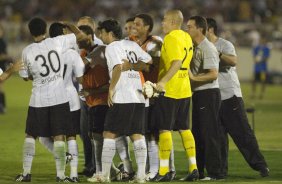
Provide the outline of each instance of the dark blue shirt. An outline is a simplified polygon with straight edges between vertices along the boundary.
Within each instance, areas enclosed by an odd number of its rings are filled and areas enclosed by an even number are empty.
[[[260,58],[259,61],[255,62],[254,69],[255,73],[261,72],[264,71],[264,72],[267,71],[267,59],[269,58],[270,54],[270,48],[268,46],[264,45],[257,45],[253,50],[253,54],[254,58]]]

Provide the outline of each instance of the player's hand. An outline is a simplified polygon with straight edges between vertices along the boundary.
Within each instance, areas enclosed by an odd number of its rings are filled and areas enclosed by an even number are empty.
[[[81,96],[82,96],[86,97],[90,95],[90,94],[89,90],[83,89],[77,93]]]
[[[131,63],[128,61],[130,60],[122,59],[123,62],[122,67],[122,71],[127,71],[131,69]]]
[[[151,86],[155,84],[151,83],[153,82],[147,81],[143,84],[142,91],[142,92],[149,98],[153,97],[154,91],[153,86]]]
[[[195,76],[194,75],[191,71],[192,70],[188,70],[188,73],[190,80],[194,81]]]
[[[16,62],[12,64],[13,63],[10,64],[9,69],[11,69],[12,72],[16,72],[22,69],[24,69],[24,63],[20,60],[16,61]]]
[[[108,105],[109,107],[113,106],[113,100],[114,90],[113,89],[109,89],[108,98]]]
[[[159,81],[155,86],[154,88],[159,92],[164,92],[165,90],[165,83]]]

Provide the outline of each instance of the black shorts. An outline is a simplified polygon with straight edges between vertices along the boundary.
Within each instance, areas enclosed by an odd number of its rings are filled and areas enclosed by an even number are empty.
[[[154,105],[150,105],[149,107],[145,107],[145,133],[148,134],[153,134],[158,133],[159,130],[157,126],[156,119],[156,115],[154,111],[155,107]]]
[[[254,75],[255,81],[258,82],[265,82],[266,80],[267,75],[266,77],[266,71],[262,71],[260,72],[256,72]]]
[[[66,135],[69,136],[74,136],[80,134],[80,109],[76,111],[72,111],[70,112],[71,120],[68,124],[68,126],[66,128]]]
[[[144,134],[145,124],[145,104],[141,103],[129,103],[125,104],[115,104],[109,108],[106,117],[105,122],[104,131],[109,131],[119,135],[127,135],[140,134]]]
[[[36,137],[40,136],[41,137],[47,137],[61,135],[66,135],[66,128],[71,119],[69,103],[63,103],[65,104],[54,105],[56,106],[44,107],[29,107],[28,112],[28,114],[26,122],[26,128],[25,132],[29,135]]]
[[[185,130],[189,129],[189,114],[190,98],[176,99],[171,98],[163,96],[160,96],[155,102],[155,110],[157,126],[159,130]]]
[[[99,106],[90,107],[89,110],[89,116],[88,121],[89,119],[89,128],[90,126],[89,132],[98,133],[100,134],[103,133],[104,129],[105,119],[107,112],[109,108],[107,105],[97,105]]]

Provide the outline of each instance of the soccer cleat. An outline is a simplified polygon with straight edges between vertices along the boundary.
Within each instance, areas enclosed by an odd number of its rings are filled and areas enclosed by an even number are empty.
[[[28,174],[24,176],[23,174],[19,174],[21,175],[17,175],[15,179],[16,182],[31,182],[31,174]]]
[[[269,176],[269,170],[270,172],[269,168],[265,167],[266,168],[263,168],[259,171],[261,176],[261,177],[265,177]]]
[[[146,174],[145,180],[148,181],[154,181],[154,180],[158,173],[156,173],[148,172],[150,173]]]
[[[66,164],[70,163],[71,160],[73,160],[73,158],[71,154],[67,152],[66,153]]]
[[[199,173],[197,169],[194,169],[192,172],[185,177],[180,180],[187,181],[195,181],[199,179]]]
[[[145,178],[141,178],[143,179],[135,177],[131,180],[129,180],[129,183],[146,183],[146,182]]]
[[[79,178],[77,177],[72,177],[71,180],[72,178],[73,182],[80,182]]]
[[[64,179],[57,177],[56,178],[56,182],[64,182],[69,183],[74,182],[71,178],[67,177],[63,178]]]
[[[125,171],[123,172],[121,172],[121,180],[118,181],[123,181],[123,182],[132,180],[134,178],[135,174],[135,172],[129,173]]]
[[[170,171],[169,173],[169,177],[170,181],[173,181],[176,177],[176,171]]]
[[[94,174],[92,177],[87,179],[88,182],[97,183],[104,183],[105,182],[110,183],[111,181],[109,178],[99,174]]]
[[[170,179],[169,172],[164,175],[159,175],[159,172],[154,179],[151,181],[158,182],[170,182]]]

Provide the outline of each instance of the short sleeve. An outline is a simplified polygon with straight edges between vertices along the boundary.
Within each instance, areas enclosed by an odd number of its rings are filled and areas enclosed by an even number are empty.
[[[123,52],[120,47],[117,47],[120,45],[116,45],[117,44],[113,45],[108,45],[105,50],[105,54],[107,61],[108,69],[110,73],[113,69],[115,65],[122,64],[122,60],[123,58],[126,59],[126,56],[123,56]]]
[[[55,37],[54,39],[58,39],[58,40],[62,47],[62,52],[66,52],[68,49],[77,48],[76,36],[72,33],[73,34],[69,34]]]
[[[222,53],[229,55],[236,56],[236,53],[234,45],[230,42],[228,41],[226,41],[223,48]]]
[[[208,48],[207,46],[204,51],[204,58],[203,69],[218,69],[219,65],[219,58],[218,53],[215,47],[211,44],[210,43]]]
[[[183,48],[181,43],[178,42],[180,42],[176,37],[171,35],[167,35],[164,39],[164,44],[163,44],[166,54],[167,52],[168,61],[171,62],[175,60],[182,60],[183,58]]]
[[[73,62],[73,66],[74,64],[73,70],[75,77],[82,77],[84,73],[84,69],[85,65],[84,65],[83,61],[78,53],[74,50],[70,53],[72,53],[72,57],[74,61]]]

